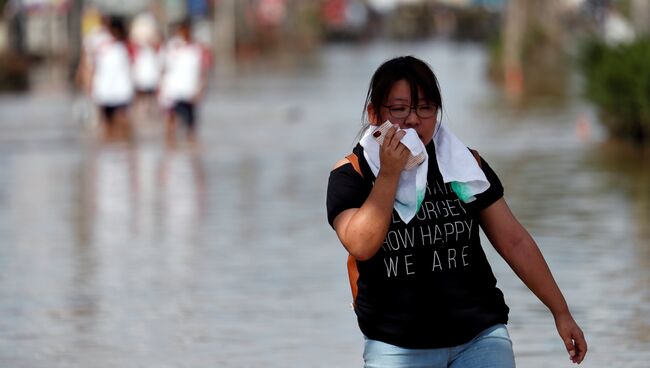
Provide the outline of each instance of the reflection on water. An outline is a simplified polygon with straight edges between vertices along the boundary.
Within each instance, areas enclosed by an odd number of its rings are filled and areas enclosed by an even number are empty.
[[[576,134],[576,119],[593,115],[590,108],[572,96],[565,104],[514,111],[503,105],[501,96],[484,79],[484,58],[481,48],[435,43],[326,48],[317,62],[304,69],[278,70],[266,75],[253,70],[233,79],[218,80],[201,110],[201,145],[169,147],[162,144],[162,131],[140,135],[136,142],[103,144],[88,136],[71,115],[68,96],[12,96],[0,98],[0,313],[0,365],[10,367],[208,367],[348,367],[361,365],[361,340],[349,302],[343,250],[325,220],[324,194],[329,167],[351,148],[369,77],[380,62],[395,54],[412,53],[429,60],[439,76],[446,104],[445,120],[469,146],[476,147],[499,173],[514,212],[537,239],[575,315],[587,334],[591,348],[585,367],[645,367],[650,359],[650,160],[643,154],[604,142],[594,126],[590,136]],[[570,366],[549,314],[492,250],[487,252],[511,310],[510,328],[519,367]]]

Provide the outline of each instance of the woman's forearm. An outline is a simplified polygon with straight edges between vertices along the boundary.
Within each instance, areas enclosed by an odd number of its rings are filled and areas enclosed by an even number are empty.
[[[370,194],[361,207],[357,209],[352,209],[339,214],[334,224],[338,235],[343,244],[351,255],[358,260],[366,260],[374,256],[382,245],[389,227],[399,180],[410,152],[407,147],[399,143],[406,133],[399,130],[397,126],[393,126],[388,131],[381,145],[379,154],[380,162],[380,168]]]
[[[524,283],[549,309],[554,316],[568,312],[568,306],[541,252],[532,237],[526,232],[519,240],[511,246],[503,249],[502,255],[513,270]]]
[[[532,237],[513,215],[504,198],[501,198],[480,212],[481,226],[489,240],[495,248],[529,289],[548,307],[554,317],[558,332],[564,343],[571,360],[575,363],[580,363],[584,358],[588,348],[584,335],[572,316],[565,300],[540,250]]]
[[[344,229],[341,240],[348,251],[353,257],[359,260],[366,260],[372,257],[379,249],[383,243],[391,220],[395,196],[399,179],[399,175],[384,174],[380,171],[376,179],[372,190],[369,196],[362,206],[351,216]]]
[[[481,225],[490,242],[523,282],[551,311],[555,316],[568,311],[566,302],[552,275],[550,270],[541,252],[532,237],[513,215],[504,199],[502,198],[481,212]]]

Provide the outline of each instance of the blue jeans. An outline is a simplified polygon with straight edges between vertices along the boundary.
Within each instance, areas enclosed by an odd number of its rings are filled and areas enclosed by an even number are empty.
[[[408,349],[366,338],[363,356],[366,368],[481,368],[514,368],[515,364],[511,341],[505,325],[498,324],[483,331],[470,341],[464,344],[448,348],[428,349]]]

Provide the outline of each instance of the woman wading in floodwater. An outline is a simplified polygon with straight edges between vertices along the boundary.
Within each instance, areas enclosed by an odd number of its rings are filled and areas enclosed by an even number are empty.
[[[330,174],[327,196],[328,220],[351,257],[354,306],[360,328],[365,338],[364,359],[366,368],[383,367],[515,367],[511,341],[506,326],[509,311],[480,244],[479,225],[499,253],[528,287],[549,309],[572,362],[581,363],[587,351],[586,341],[534,240],[513,215],[503,197],[503,188],[496,174],[484,160],[468,149],[438,119],[443,107],[437,80],[429,66],[421,60],[408,56],[390,60],[381,65],[372,77],[364,110],[370,125],[351,155],[340,161]]]

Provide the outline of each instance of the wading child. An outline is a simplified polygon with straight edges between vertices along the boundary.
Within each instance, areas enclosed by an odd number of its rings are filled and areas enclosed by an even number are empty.
[[[131,61],[126,42],[126,29],[123,19],[118,17],[110,17],[108,27],[111,36],[101,42],[94,51],[91,70],[91,94],[95,103],[99,108],[100,121],[104,127],[107,138],[126,138],[130,133],[130,129],[128,117],[128,108],[133,98],[134,92],[130,66]]]
[[[177,26],[176,35],[167,42],[164,51],[163,75],[159,95],[160,103],[167,111],[167,140],[174,141],[177,127],[177,119],[180,119],[187,131],[188,137],[193,142],[196,138],[196,106],[201,100],[206,87],[206,78],[210,60],[209,52],[199,43],[194,41],[192,37],[191,24],[189,20],[184,20]]]

